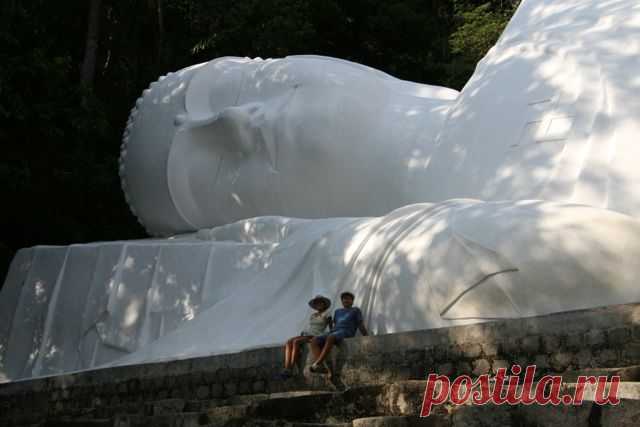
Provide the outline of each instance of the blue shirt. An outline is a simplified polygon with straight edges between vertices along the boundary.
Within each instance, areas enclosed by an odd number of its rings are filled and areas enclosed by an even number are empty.
[[[358,327],[363,322],[362,313],[358,307],[352,307],[350,308],[344,308],[336,309],[334,313],[334,319],[335,325],[332,331],[342,331],[348,337],[354,337]]]

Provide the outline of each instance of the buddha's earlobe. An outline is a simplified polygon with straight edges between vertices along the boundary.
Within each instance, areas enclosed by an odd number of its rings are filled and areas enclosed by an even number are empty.
[[[238,106],[228,107],[216,113],[212,113],[206,118],[192,119],[187,115],[177,115],[174,120],[175,125],[191,135],[191,140],[199,144],[213,144],[219,147],[225,152],[238,154],[245,157],[260,155],[268,162],[273,172],[277,172],[277,153],[276,142],[272,130],[265,123],[265,104],[260,102],[254,102]]]
[[[258,148],[256,131],[264,121],[263,103],[250,103],[239,106],[228,107],[207,117],[194,120],[190,120],[188,116],[180,115],[175,118],[175,124],[186,129],[190,132],[203,138],[196,138],[199,140],[203,139],[215,144],[220,144],[226,151],[237,152],[247,155],[257,152]]]

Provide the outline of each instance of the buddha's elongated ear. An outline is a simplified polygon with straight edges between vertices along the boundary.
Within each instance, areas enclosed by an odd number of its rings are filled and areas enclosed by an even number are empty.
[[[262,102],[252,102],[237,106],[227,107],[217,113],[213,113],[206,117],[202,116],[196,119],[192,119],[186,115],[176,117],[176,123],[189,134],[191,138],[199,144],[214,144],[220,152],[237,153],[247,157],[262,154],[273,170],[277,170],[275,140],[272,132],[265,131],[264,127],[267,105]]]
[[[187,113],[174,117],[177,130],[172,142],[167,164],[167,181],[173,202],[182,219],[194,229],[217,225],[215,222],[224,217],[219,206],[219,179],[221,171],[237,168],[242,159],[262,154],[266,149],[265,139],[260,132],[260,127],[263,120],[263,103],[251,103],[235,107],[228,107],[219,112],[193,119]],[[211,218],[218,218],[213,223]]]
[[[228,57],[222,57],[211,61],[201,68],[191,81],[185,95],[185,109],[189,117],[193,120],[201,120],[209,118],[229,106],[236,106],[246,77],[248,63],[256,62],[250,58]]]
[[[230,152],[237,152],[248,155],[255,153],[258,149],[256,142],[256,130],[264,120],[264,104],[258,101],[237,106],[227,107],[218,112],[192,119],[187,116],[176,117],[179,124],[197,140],[217,145]]]

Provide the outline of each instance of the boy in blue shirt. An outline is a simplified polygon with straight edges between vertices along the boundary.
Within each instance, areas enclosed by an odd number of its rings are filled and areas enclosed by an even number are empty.
[[[363,336],[367,336],[368,332],[363,322],[362,313],[358,307],[353,307],[354,295],[349,292],[343,292],[340,297],[343,307],[334,311],[333,323],[331,331],[327,334],[314,337],[311,342],[311,350],[316,360],[310,368],[311,372],[320,372],[324,370],[321,366],[326,358],[329,354],[334,345],[339,344],[343,339],[355,336],[357,330],[359,330]]]

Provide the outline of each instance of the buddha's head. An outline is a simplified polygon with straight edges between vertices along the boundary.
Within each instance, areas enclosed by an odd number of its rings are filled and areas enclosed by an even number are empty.
[[[429,143],[439,129],[448,107],[458,93],[452,90],[402,81],[374,69],[346,61],[314,56],[297,56],[271,60],[225,57],[172,73],[151,84],[133,108],[125,133],[120,166],[123,188],[132,210],[152,235],[166,235],[220,225],[244,218],[266,215],[311,217],[381,215],[403,204],[403,191],[406,184],[406,155],[416,143]]]

